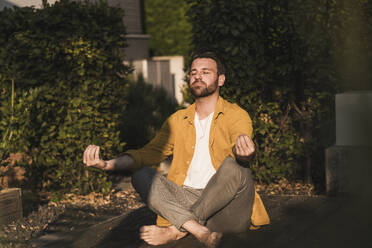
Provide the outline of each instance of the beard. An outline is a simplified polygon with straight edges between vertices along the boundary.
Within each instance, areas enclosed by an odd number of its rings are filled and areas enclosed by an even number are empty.
[[[213,94],[218,88],[218,79],[216,79],[214,83],[213,83],[208,86],[207,85],[206,83],[200,80],[193,82],[193,84],[189,84],[189,87],[192,94],[195,98],[200,98],[209,96]],[[194,86],[195,83],[199,83],[204,84],[201,86]]]

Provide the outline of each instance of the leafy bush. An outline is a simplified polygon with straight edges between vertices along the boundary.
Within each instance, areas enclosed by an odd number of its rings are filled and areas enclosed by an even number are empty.
[[[30,184],[37,188],[73,190],[80,193],[91,191],[100,191],[107,192],[110,186],[105,174],[92,168],[86,169],[82,163],[82,154],[88,144],[101,144],[104,156],[111,157],[121,151],[125,143],[120,140],[119,135],[120,114],[125,110],[126,104],[125,100],[127,86],[126,77],[130,69],[123,65],[119,50],[125,46],[125,31],[122,21],[123,13],[121,9],[109,7],[103,0],[94,4],[62,0],[52,5],[45,5],[43,9],[25,8],[4,9],[0,14],[0,94],[1,107],[0,112],[0,132],[2,143],[0,152],[3,158],[11,153],[21,152],[32,159],[31,164],[25,163]]]
[[[151,55],[158,56],[181,55],[185,56],[189,55],[190,50],[191,32],[191,26],[186,17],[187,4],[185,0],[145,0],[146,26],[146,30],[151,36],[149,43]]]
[[[340,71],[340,58],[345,58],[347,51],[340,46],[344,41],[344,30],[350,30],[356,18],[362,23],[370,23],[371,7],[369,1],[356,0],[351,4],[344,4],[344,1],[333,1],[323,0],[311,1],[257,0],[212,0],[203,1],[195,0],[188,0],[189,6],[188,17],[192,24],[193,44],[197,50],[214,50],[225,63],[227,71],[227,80],[222,90],[222,95],[227,99],[240,105],[250,113],[254,126],[254,139],[257,151],[251,166],[258,181],[269,182],[284,177],[295,177],[309,170],[312,164],[312,173],[319,182],[324,180],[323,156],[324,148],[333,144],[334,126],[334,95],[340,88],[339,82],[346,78]],[[358,42],[358,46],[367,54],[371,33],[361,32],[362,37]],[[370,55],[366,60],[371,61]]]

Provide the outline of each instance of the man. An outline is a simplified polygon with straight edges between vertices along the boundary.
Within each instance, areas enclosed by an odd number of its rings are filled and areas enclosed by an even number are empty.
[[[240,165],[249,160],[254,152],[254,144],[251,140],[252,130],[251,120],[247,112],[236,105],[228,102],[219,96],[220,88],[224,85],[225,79],[224,66],[212,51],[194,55],[189,74],[189,87],[196,101],[186,109],[177,111],[166,120],[155,138],[141,149],[127,151],[124,156],[104,162],[99,157],[99,146],[90,145],[84,152],[84,163],[88,166],[93,166],[106,170],[122,170],[156,164],[173,154],[173,160],[167,178],[158,174],[153,169],[146,167],[132,175],[132,182],[134,187],[152,211],[158,214],[157,225],[145,226],[140,229],[140,236],[147,244],[158,245],[182,238],[189,233],[193,234],[197,239],[208,247],[216,247],[223,233],[230,232],[241,232],[245,230],[269,223],[269,219],[260,197],[254,190],[254,185],[250,170]]]

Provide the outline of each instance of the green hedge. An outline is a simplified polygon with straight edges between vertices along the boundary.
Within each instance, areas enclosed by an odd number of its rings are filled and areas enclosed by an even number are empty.
[[[123,65],[120,51],[125,45],[125,30],[122,21],[123,13],[121,9],[109,7],[104,0],[94,4],[62,0],[52,5],[45,5],[43,9],[25,8],[4,9],[0,14],[0,119],[1,155],[4,159],[9,153],[22,152],[29,161],[23,165],[27,167],[29,183],[38,189],[60,189],[82,193],[90,191],[100,191],[107,192],[110,186],[105,173],[98,171],[93,168],[86,169],[82,162],[82,154],[88,144],[101,145],[104,157],[112,157],[122,151],[125,144],[120,138],[120,119],[126,107],[127,75],[130,69]]]
[[[258,181],[268,182],[284,177],[296,177],[303,175],[312,165],[311,172],[315,180],[324,181],[323,153],[325,147],[332,145],[334,141],[334,95],[346,78],[340,63],[346,63],[345,56],[350,55],[351,48],[361,48],[356,55],[370,61],[372,56],[366,55],[372,39],[369,25],[353,25],[357,19],[360,24],[370,23],[371,4],[366,1],[356,0],[349,4],[344,1],[330,1],[326,0],[306,1],[264,0],[205,0],[188,0],[189,6],[188,16],[193,28],[193,44],[196,50],[212,50],[221,56],[227,67],[227,80],[222,90],[222,95],[230,101],[238,103],[250,113],[254,126],[254,139],[257,151],[251,166]],[[348,46],[349,50],[345,49],[348,40],[343,37],[348,30],[359,30],[360,39],[348,37],[355,44]],[[366,66],[358,63],[362,69]],[[362,75],[371,75],[370,71]]]
[[[164,121],[178,108],[176,101],[170,97],[168,92],[163,88],[154,86],[148,83],[145,83],[142,77],[139,77],[138,80],[130,80],[126,99],[128,107],[121,118],[121,122],[120,129],[124,131],[120,134],[121,140],[126,140],[125,150],[130,149],[135,149],[140,148],[150,141],[156,134],[157,130],[159,130]]]

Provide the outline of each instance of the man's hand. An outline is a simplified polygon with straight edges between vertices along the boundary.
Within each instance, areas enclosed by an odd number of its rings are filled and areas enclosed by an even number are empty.
[[[83,159],[83,163],[88,166],[92,166],[103,170],[108,170],[108,164],[104,160],[100,159],[99,155],[100,147],[95,145],[89,145],[84,152]]]
[[[237,139],[234,148],[233,146],[233,151],[237,159],[244,161],[248,161],[251,157],[255,151],[255,146],[253,142],[247,135],[243,134],[241,135],[239,135]]]

